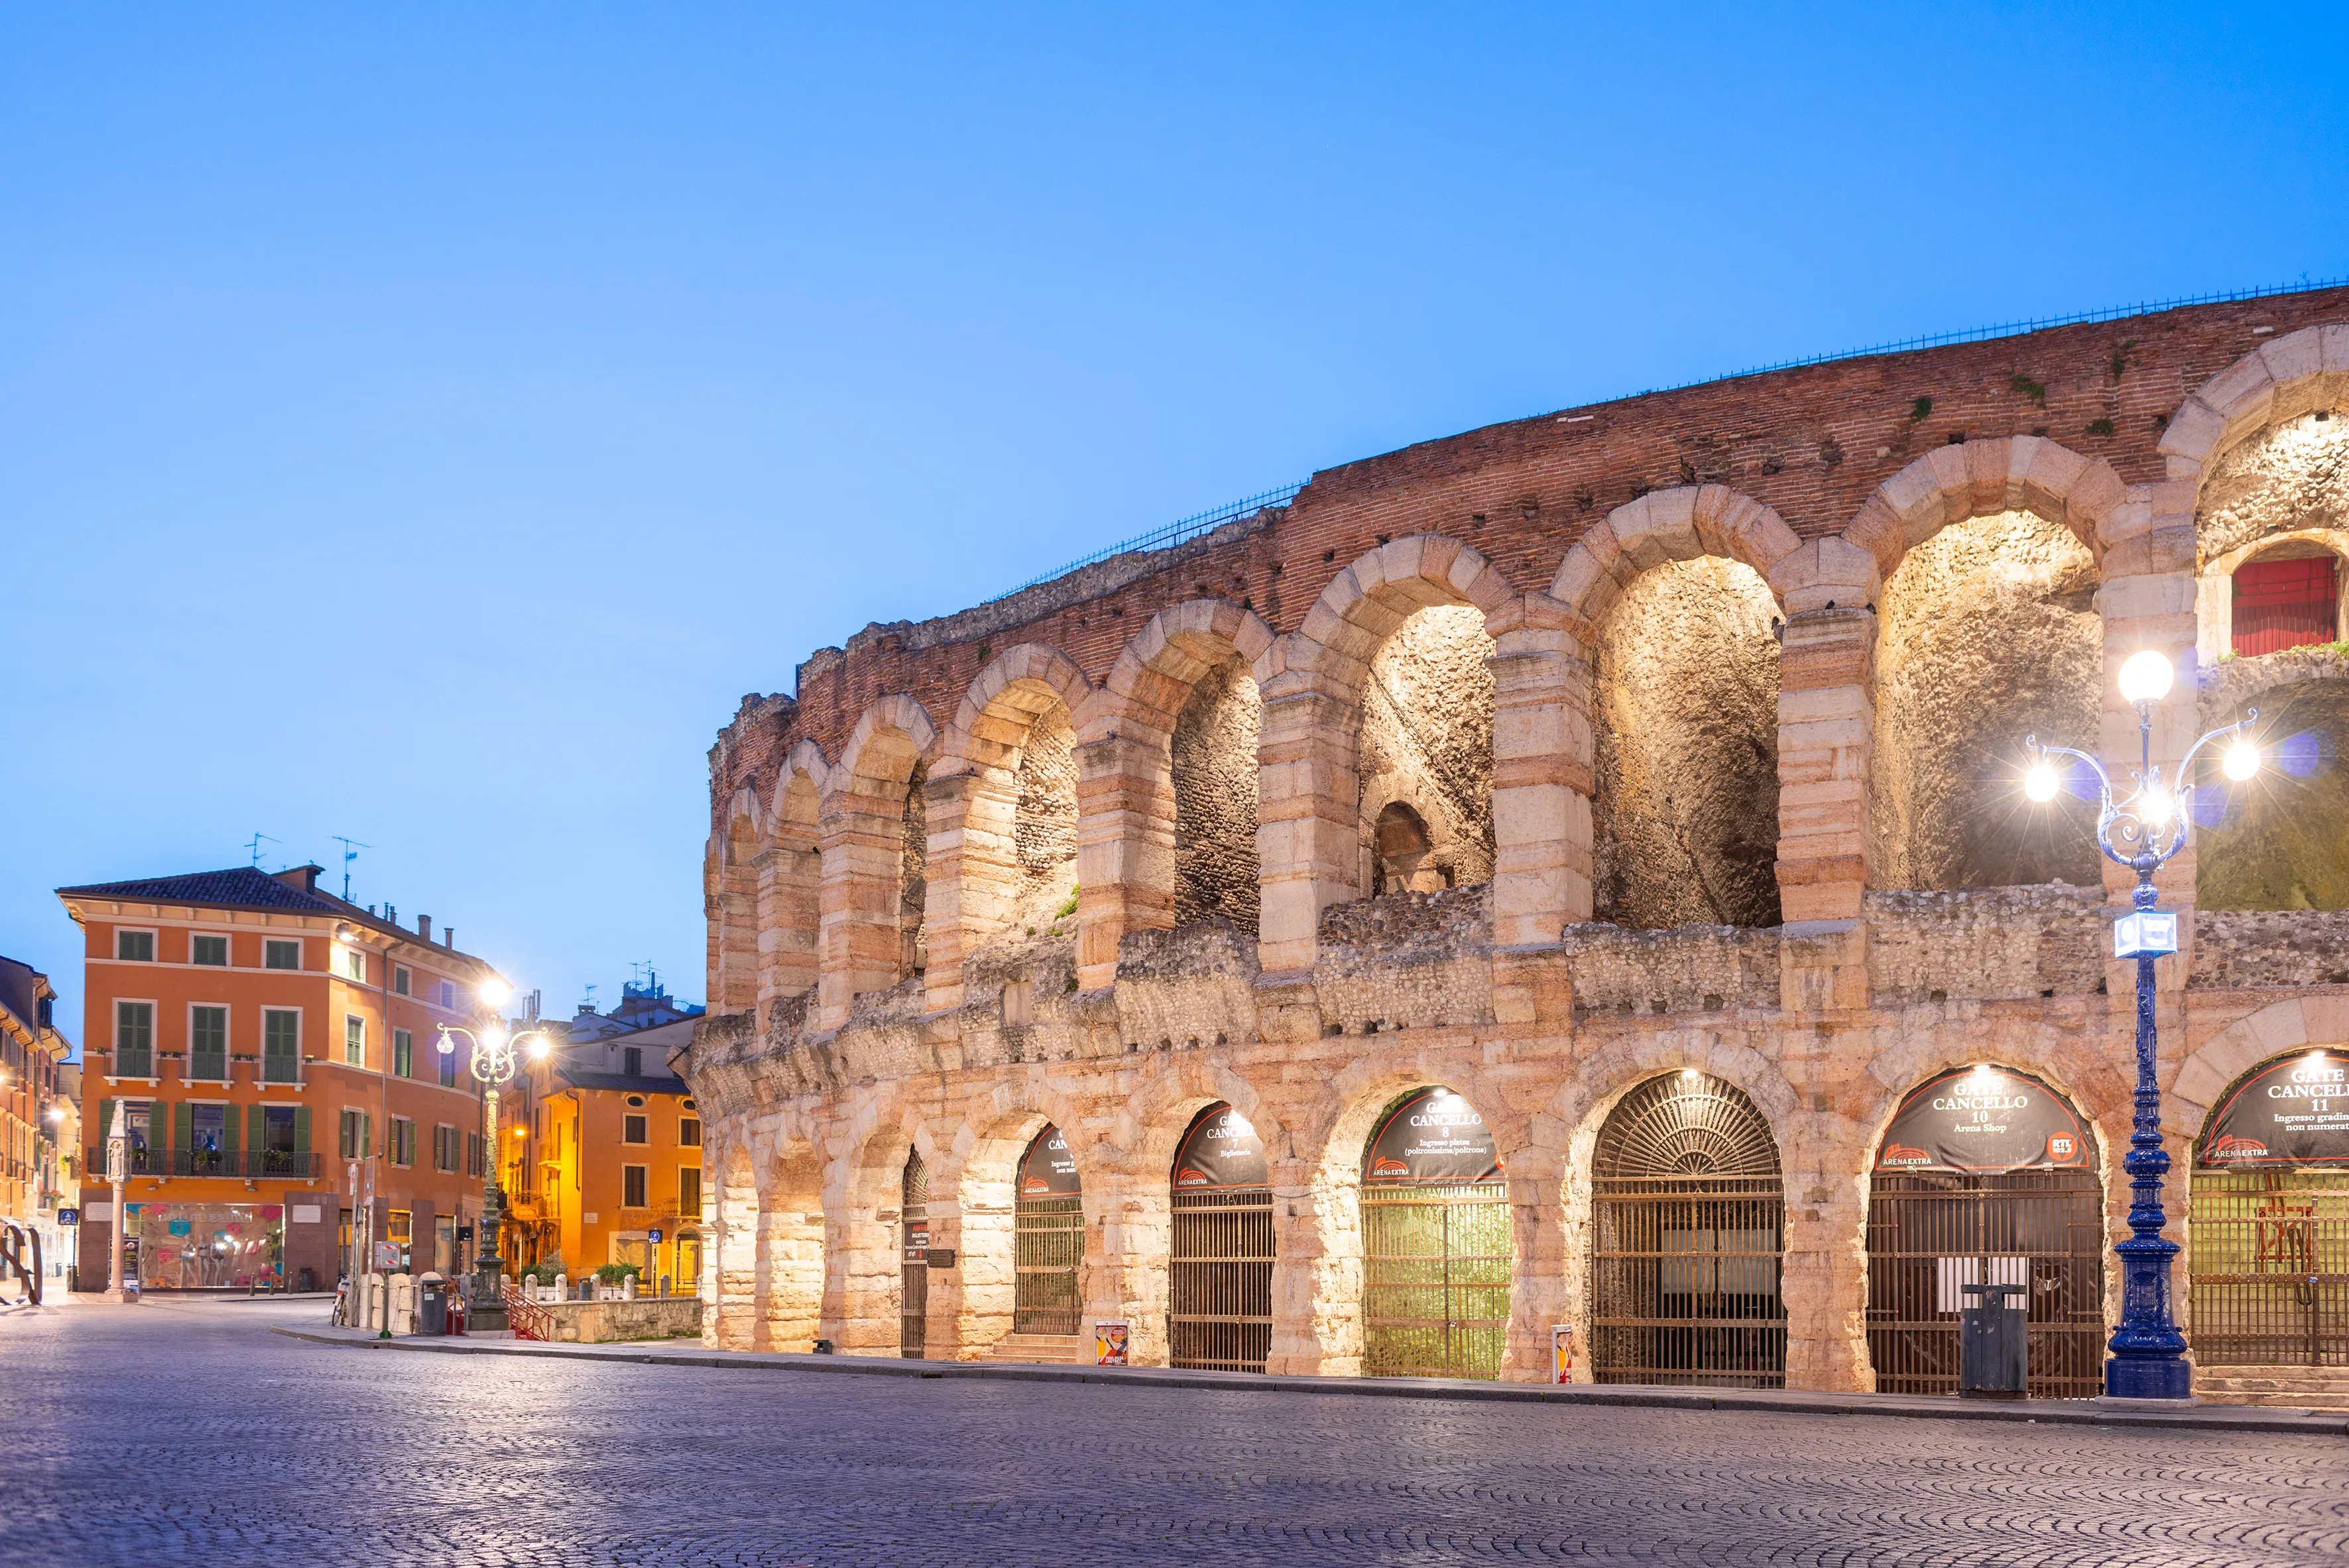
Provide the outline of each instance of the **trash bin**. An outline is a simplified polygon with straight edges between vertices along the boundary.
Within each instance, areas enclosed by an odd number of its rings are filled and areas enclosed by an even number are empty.
[[[427,1336],[445,1336],[448,1332],[448,1314],[449,1299],[446,1281],[437,1276],[428,1275],[420,1284],[420,1318],[418,1332]]]
[[[316,1292],[317,1288],[316,1273],[314,1267],[305,1266],[299,1270],[299,1289],[302,1294],[310,1294]]]
[[[1961,1312],[1960,1395],[1966,1398],[2019,1399],[2025,1395],[2027,1365],[2027,1307],[2006,1305],[2010,1296],[2028,1296],[2029,1285],[1964,1284],[1961,1288],[1965,1296],[1987,1298],[1982,1303],[1965,1305]]]

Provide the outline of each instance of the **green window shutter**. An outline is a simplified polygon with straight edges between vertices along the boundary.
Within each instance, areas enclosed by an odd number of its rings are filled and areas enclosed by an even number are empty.
[[[239,1128],[235,1109],[233,1105],[225,1108],[222,1119],[221,1144],[223,1154],[233,1156],[238,1151]],[[235,1167],[232,1160],[228,1167],[233,1172]]]
[[[256,1103],[248,1108],[248,1150],[256,1155],[260,1154],[266,1147],[265,1137],[266,1118],[264,1106]]]
[[[98,1099],[98,1118],[96,1134],[92,1141],[98,1151],[98,1156],[89,1173],[94,1178],[102,1179],[106,1173],[106,1144],[110,1131],[115,1102],[112,1099]]]
[[[310,1108],[305,1105],[295,1107],[295,1150],[298,1153],[307,1153],[310,1150]]]
[[[181,1101],[174,1108],[173,1136],[173,1146],[176,1150],[192,1150],[192,1104]]]

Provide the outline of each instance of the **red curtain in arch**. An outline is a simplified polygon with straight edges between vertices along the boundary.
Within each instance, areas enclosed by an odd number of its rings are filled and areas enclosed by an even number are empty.
[[[2338,595],[2336,562],[2329,556],[2248,562],[2233,573],[2232,650],[2239,656],[2255,656],[2292,647],[2333,642],[2336,638]]]

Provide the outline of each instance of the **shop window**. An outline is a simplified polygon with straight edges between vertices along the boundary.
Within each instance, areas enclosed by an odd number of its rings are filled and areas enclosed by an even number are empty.
[[[642,1165],[625,1165],[622,1171],[623,1177],[622,1207],[639,1209],[647,1207],[648,1167]]]
[[[272,939],[264,942],[264,967],[273,970],[298,971],[301,967],[301,943],[297,940],[285,940]]]
[[[2333,642],[2337,636],[2339,599],[2337,564],[2328,553],[2297,558],[2251,561],[2238,568],[2233,574],[2232,650],[2237,656],[2251,657],[2299,646]]]
[[[413,1215],[410,1210],[392,1210],[388,1212],[387,1239],[398,1248],[401,1272],[409,1272],[411,1263],[411,1245],[413,1238]]]
[[[226,967],[229,963],[229,943],[226,935],[209,935],[198,934],[191,937],[191,960],[194,965]]]
[[[153,962],[155,954],[155,934],[150,931],[117,930],[116,956],[119,960],[133,962]]]
[[[648,1143],[648,1119],[647,1116],[639,1114],[623,1116],[623,1143],[639,1145]]]

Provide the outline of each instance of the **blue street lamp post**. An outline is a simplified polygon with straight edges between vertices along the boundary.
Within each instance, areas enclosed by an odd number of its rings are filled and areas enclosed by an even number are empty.
[[[2191,1367],[2184,1358],[2185,1340],[2171,1314],[2171,1264],[2178,1246],[2163,1237],[2162,1179],[2171,1164],[2159,1133],[2159,1095],[2156,1078],[2155,961],[2178,950],[2178,915],[2156,909],[2155,872],[2185,847],[2191,829],[2192,763],[2204,746],[2223,737],[2236,737],[2222,760],[2228,779],[2250,779],[2261,766],[2258,749],[2243,733],[2257,714],[2202,736],[2187,751],[2174,786],[2166,785],[2149,756],[2154,707],[2171,689],[2175,671],[2158,651],[2144,650],[2126,660],[2119,679],[2122,694],[2138,711],[2141,760],[2131,793],[2116,803],[2110,777],[2096,758],[2069,748],[2042,746],[2028,737],[2025,791],[2034,802],[2051,800],[2062,784],[2051,758],[2074,757],[2095,772],[2100,791],[2096,840],[2105,855],[2136,873],[2131,913],[2116,923],[2116,956],[2137,960],[2136,1047],[2137,1074],[2133,1131],[2124,1166],[2132,1177],[2131,1236],[2115,1245],[2123,1265],[2122,1313],[2106,1367],[2106,1395],[2116,1398],[2179,1399],[2191,1398]]]

